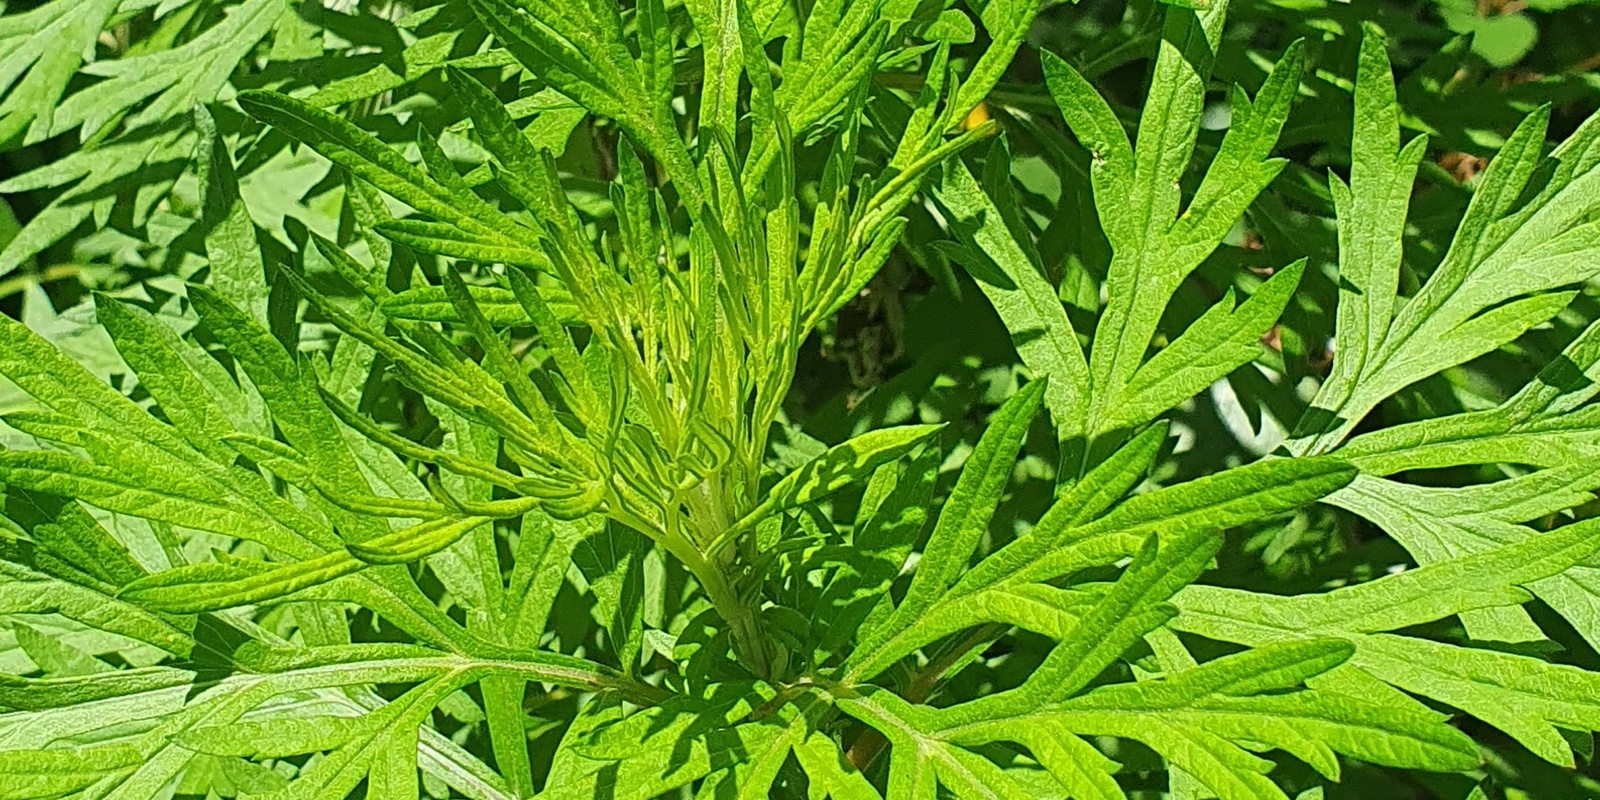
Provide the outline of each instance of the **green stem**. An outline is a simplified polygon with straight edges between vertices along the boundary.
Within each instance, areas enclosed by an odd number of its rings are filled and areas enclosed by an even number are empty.
[[[614,501],[611,512],[617,519],[652,537],[685,566],[703,588],[718,614],[727,623],[737,656],[757,677],[771,679],[771,663],[760,628],[758,607],[743,600],[729,579],[732,558],[720,558],[704,547],[710,536],[695,536],[685,532],[685,525],[700,530],[720,531],[731,524],[725,499],[718,487],[707,483],[679,498],[689,509],[692,521],[675,518],[678,524],[652,525],[630,511],[626,503]]]
[[[730,634],[739,657],[759,678],[770,679],[771,666],[761,633],[756,610],[752,605],[742,601],[722,570],[703,558],[699,558],[687,565],[705,590],[716,611],[729,625]]]
[[[77,277],[82,270],[81,265],[75,264],[59,264],[45,269],[37,274],[25,274],[0,282],[0,300],[9,297],[21,291],[34,282],[43,283]]]

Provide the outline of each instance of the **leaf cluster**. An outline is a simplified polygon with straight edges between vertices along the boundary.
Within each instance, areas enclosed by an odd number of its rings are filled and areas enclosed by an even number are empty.
[[[377,797],[1223,798],[1317,798],[1406,774],[1451,799],[1519,783],[1506,752],[1576,793],[1600,723],[1600,675],[1576,648],[1600,648],[1600,529],[1590,506],[1600,485],[1600,327],[1580,311],[1600,264],[1600,116],[1548,148],[1549,106],[1527,113],[1476,182],[1435,258],[1418,259],[1416,191],[1429,139],[1413,137],[1381,28],[1353,27],[1349,156],[1323,180],[1280,156],[1312,91],[1314,47],[1296,40],[1263,57],[1253,90],[1227,86],[1225,133],[1206,121],[1227,63],[1229,3],[1150,5],[1121,45],[1150,58],[1148,91],[1131,111],[1099,85],[1120,54],[1040,55],[1043,92],[1015,92],[1003,81],[1042,11],[1032,0],[981,3],[489,0],[426,7],[366,35],[401,43],[401,60],[352,61],[331,81],[294,78],[294,59],[336,60],[312,40],[356,25],[274,3],[53,3],[0,19],[0,140],[24,148],[78,130],[84,146],[0,189],[66,188],[0,251],[4,275],[88,220],[103,229],[134,194],[133,228],[188,175],[195,200],[171,246],[178,279],[92,297],[93,321],[115,358],[94,364],[31,319],[0,318],[0,375],[25,399],[1,415],[0,798]],[[848,409],[814,406],[805,389],[813,342],[832,339],[910,263],[935,286],[921,312],[946,329],[922,337],[914,366]],[[1240,533],[1290,539],[1326,518],[1362,521],[1394,550],[1298,591],[1252,579]],[[1491,403],[1422,406],[1397,425],[1383,415],[1469,366],[1519,348],[1545,330],[1570,331],[1534,375]],[[338,211],[314,225],[270,210],[251,179],[314,162]],[[148,49],[80,66],[102,80],[77,86],[78,53],[114,20],[155,23]],[[1254,444],[1206,461],[1236,437],[1196,424],[1196,401],[1223,393],[1254,407]],[[420,86],[441,100],[402,135],[351,110]],[[1295,238],[1283,197],[1326,199],[1325,241]],[[958,340],[978,314],[999,334],[999,356]],[[1059,202],[1046,215],[1026,177],[1049,162]],[[1325,323],[1333,347],[1325,374],[1309,371],[1309,336]],[[1260,238],[1258,272],[1240,269],[1241,226]],[[986,381],[995,387],[935,406],[931,396]],[[577,129],[592,135],[592,164],[567,151]],[[84,45],[59,52],[36,44],[48,32]]]

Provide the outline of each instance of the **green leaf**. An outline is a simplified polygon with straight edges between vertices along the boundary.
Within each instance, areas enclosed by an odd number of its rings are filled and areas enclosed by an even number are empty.
[[[21,678],[0,675],[0,703],[10,708],[25,711],[36,711],[83,706],[101,701],[114,700],[190,685],[194,678],[194,672],[160,667],[124,669],[63,678]]]
[[[807,735],[809,726],[805,717],[786,708],[783,712],[792,717],[785,726],[781,718],[772,718],[763,723],[742,726],[740,741],[746,748],[732,766],[710,775],[702,781],[696,797],[707,798],[724,797],[730,794],[742,800],[756,800],[770,797],[777,788],[774,784],[798,742]]]
[[[906,595],[890,617],[858,639],[858,648],[851,658],[862,675],[870,676],[888,666],[894,659],[860,660],[857,656],[873,652],[927,613],[959,578],[995,512],[1033,418],[1043,397],[1045,381],[1028,383],[998,411],[962,469],[962,473],[931,534]]]
[[[129,457],[150,456],[144,467],[125,470],[99,465],[59,452],[0,452],[0,481],[59,496],[75,498],[87,504],[107,510],[257,541],[274,549],[295,553],[313,552],[296,532],[277,519],[262,517],[262,509],[227,493],[227,488],[179,470],[157,458],[150,447],[119,440],[118,450]]]
[[[583,361],[565,324],[551,308],[544,295],[529,277],[517,271],[511,271],[506,277],[518,302],[532,321],[542,341],[554,360],[565,383],[572,391],[566,402],[587,426],[597,430],[607,424],[595,382]]]
[[[509,243],[504,238],[487,236],[448,224],[411,220],[393,220],[379,223],[374,229],[384,237],[418,252],[483,263],[495,263],[552,272],[551,261],[540,249]]]
[[[236,416],[245,404],[239,391],[223,394],[233,388],[230,380],[225,386],[215,379],[208,380],[195,373],[196,356],[206,358],[203,354],[193,353],[177,334],[143,309],[97,295],[94,301],[97,317],[106,328],[124,359],[139,377],[139,381],[156,399],[164,415],[191,446],[213,460],[225,464],[233,462],[233,451],[224,442],[225,438],[238,432]]]
[[[1108,410],[1103,424],[1112,429],[1141,425],[1169,409],[1203,391],[1213,383],[1254,360],[1260,351],[1260,341],[1277,322],[1299,282],[1306,262],[1301,260],[1279,271],[1235,310],[1232,291],[1193,323],[1191,327],[1137,370],[1127,386],[1125,401]]]
[[[1166,21],[1150,91],[1140,119],[1137,147],[1129,148],[1106,104],[1063,64],[1053,63],[1051,86],[1066,119],[1089,149],[1109,148],[1097,153],[1091,174],[1101,223],[1114,251],[1107,278],[1108,300],[1093,337],[1090,366],[1094,395],[1085,415],[1091,437],[1116,429],[1128,403],[1143,398],[1131,388],[1168,300],[1186,277],[1211,253],[1247,206],[1281,169],[1284,162],[1268,158],[1288,113],[1301,70],[1301,46],[1290,45],[1253,102],[1236,92],[1233,123],[1188,207],[1180,213],[1180,185],[1197,135],[1207,81],[1227,4],[1214,4],[1199,13],[1174,7],[1165,8]]]
[[[483,610],[481,620],[492,626],[502,624],[505,586],[498,548],[496,525],[483,524],[429,559],[429,565],[451,593],[469,607]],[[472,422],[434,403],[431,408],[446,433],[441,447],[464,458],[487,462],[496,460],[503,440],[486,426]],[[450,497],[472,504],[474,508],[494,507],[495,484],[481,478],[446,471],[440,478],[440,485]],[[518,511],[509,508],[502,512],[514,518]]]
[[[889,740],[891,751],[888,798],[934,798],[941,784],[957,796],[1000,800],[1020,800],[1033,796],[1021,784],[992,762],[944,739],[937,734],[928,709],[914,706],[885,690],[871,689],[856,696],[836,698],[841,710],[881,732]]]
[[[398,73],[386,62],[361,73],[331,81],[307,98],[308,103],[324,108],[345,105],[395,91],[424,78],[449,65],[461,68],[474,68],[511,66],[516,61],[502,49],[495,49],[458,58],[450,58],[462,32],[450,30],[423,37],[399,53],[403,69]]]
[[[991,694],[967,705],[966,715],[995,717],[1021,714],[1040,704],[1059,701],[1080,691],[1140,639],[1172,618],[1177,612],[1166,601],[1183,586],[1194,581],[1211,562],[1221,543],[1202,531],[1160,546],[1152,536],[1114,585],[1090,607],[1069,612],[1074,618],[1061,634],[1057,645],[1019,688]]]
[[[63,452],[0,452],[0,481],[51,494],[73,498],[110,511],[256,541],[293,558],[315,559],[338,545],[339,539],[326,524],[271,492],[261,477],[231,470],[201,457],[168,428],[15,321],[0,317],[0,371],[52,411],[92,422],[107,435],[80,432],[76,443],[90,459],[78,458]],[[263,380],[271,383],[288,414],[279,416],[278,424],[297,435],[315,454],[334,441],[331,460],[318,459],[320,465],[338,464],[344,443],[313,390],[293,385],[299,371],[275,339],[218,299],[209,308],[229,324],[228,336],[242,346],[236,355],[254,367]],[[437,643],[449,642],[449,630],[458,627],[419,590],[410,576],[377,570],[355,584],[360,600],[423,639]],[[365,481],[347,450],[342,452],[346,469],[328,477],[331,483]],[[375,535],[387,528],[374,519],[346,518],[344,527],[357,534],[364,527]],[[212,297],[197,289],[195,297]]]
[[[894,605],[887,592],[902,568],[930,518],[939,464],[944,454],[937,448],[929,447],[906,465],[903,474],[896,475],[897,468],[892,464],[879,467],[867,491],[892,479],[892,486],[875,508],[865,501],[851,538],[850,569],[840,570],[819,597],[813,619],[830,621],[821,639],[821,648],[840,653],[865,630],[872,630],[893,611]]]
[[[395,294],[381,303],[380,307],[385,315],[393,319],[454,323],[459,324],[462,320],[449,300],[443,286],[430,286],[412,288]],[[500,287],[468,285],[468,290],[480,310],[491,324],[498,326],[515,326],[532,325],[532,320],[511,291]],[[539,287],[547,304],[562,323],[567,325],[582,323],[583,319],[564,290],[553,287]]]
[[[882,800],[877,791],[844,757],[837,744],[827,737],[819,733],[814,733],[794,746],[794,754],[805,771],[814,791],[825,792],[825,796],[837,800]]]
[[[1085,435],[1082,422],[1090,391],[1088,365],[1074,329],[1054,289],[1020,247],[995,206],[963,164],[956,160],[945,167],[937,196],[950,215],[952,232],[972,251],[965,264],[1006,325],[1019,355],[1036,376],[1050,376],[1045,399],[1060,442],[1069,443]],[[979,253],[987,260],[986,268],[977,268]]]
[[[763,503],[719,536],[719,543],[711,545],[710,552],[716,552],[722,544],[755,527],[763,518],[825,498],[845,487],[859,482],[869,476],[875,469],[908,453],[941,429],[942,425],[911,425],[872,431],[835,446],[783,477],[768,493]]]
[[[1248,766],[1256,759],[1247,755],[1241,743],[1259,743],[1286,750],[1334,780],[1340,774],[1335,752],[1382,765],[1449,771],[1471,769],[1481,760],[1477,748],[1470,739],[1429,713],[1411,713],[1314,690],[1266,695],[1257,692],[1293,687],[1341,662],[1352,650],[1345,642],[1311,641],[1267,647],[1214,661],[1155,683],[1116,685],[1095,690],[1042,713],[1077,734],[1126,736],[1144,742],[1224,797],[1282,797],[1282,792]]]
[[[9,564],[0,564],[4,577],[0,582],[0,613],[17,614],[37,614],[56,613],[89,626],[151,644],[176,655],[187,656],[195,644],[191,634],[171,621],[97,591],[58,580]]]
[[[416,209],[457,227],[466,235],[511,246],[519,245],[518,239],[506,234],[512,229],[503,224],[504,217],[476,195],[448,188],[408,162],[395,150],[341,117],[285,95],[258,90],[250,90],[239,94],[238,101],[246,111],[301,141],[351,173]]]
[[[1524,119],[1486,171],[1446,255],[1415,296],[1401,304],[1397,299],[1405,209],[1424,142],[1420,137],[1396,154],[1399,112],[1383,38],[1370,24],[1365,31],[1355,93],[1357,118],[1351,186],[1334,181],[1334,196],[1340,219],[1341,292],[1334,369],[1296,429],[1291,448],[1296,453],[1329,452],[1381,401],[1410,384],[1503,346],[1564,308],[1573,295],[1552,290],[1583,281],[1595,272],[1595,253],[1600,247],[1600,224],[1590,219],[1600,203],[1593,152],[1600,148],[1600,118],[1591,118],[1549,156],[1541,153],[1550,110],[1543,107]]]
[[[1471,649],[1380,633],[1418,625],[1468,610],[1520,604],[1530,596],[1517,587],[1558,574],[1600,549],[1596,521],[1587,521],[1510,544],[1317,595],[1277,597],[1214,587],[1189,587],[1175,599],[1182,612],[1173,624],[1176,628],[1219,640],[1257,646],[1276,641],[1336,636],[1357,646],[1350,665],[1399,688],[1454,705],[1506,731],[1540,756],[1556,764],[1572,764],[1570,746],[1550,727],[1554,724],[1592,730],[1600,721],[1591,705],[1573,698],[1598,696],[1593,689],[1574,689],[1575,685],[1600,682],[1596,674],[1519,655]]]
[[[1527,539],[1535,533],[1520,523],[1554,514],[1594,499],[1590,490],[1600,486],[1600,473],[1589,466],[1541,471],[1507,481],[1463,488],[1418,487],[1364,476],[1330,497],[1328,502],[1365,516],[1402,544],[1422,564],[1440,562],[1467,553],[1480,552]],[[1528,585],[1530,590],[1573,623],[1581,635],[1593,641],[1600,637],[1600,629],[1594,624],[1596,608],[1600,608],[1600,587],[1591,564]],[[1545,637],[1520,608],[1498,608],[1462,611],[1462,620],[1472,638],[1505,641],[1535,641]]]
[[[59,107],[50,133],[57,134],[82,125],[87,133],[94,133],[115,117],[128,114],[125,124],[130,128],[159,124],[189,112],[195,105],[213,102],[241,60],[265,37],[288,5],[282,0],[244,0],[215,25],[180,46],[117,59],[96,61],[83,71],[104,78],[69,96]]]
[[[335,418],[319,396],[315,380],[303,364],[295,360],[270,333],[212,290],[192,285],[188,293],[203,323],[223,342],[259,390],[279,431],[293,448],[306,456],[318,483],[354,497],[371,493],[369,481],[364,477],[353,454],[340,433]],[[358,541],[382,534],[384,527],[370,519],[334,516],[344,539]]]
[[[959,89],[948,113],[953,118],[963,118],[989,95],[1010,65],[1017,50],[1025,39],[1040,8],[1038,4],[1022,0],[997,0],[984,5],[978,10],[980,20],[991,38],[991,43],[972,67]]]
[[[353,736],[322,759],[313,763],[284,788],[266,796],[276,800],[295,798],[344,797],[365,777],[372,792],[380,796],[401,797],[418,796],[417,762],[418,729],[441,701],[459,687],[460,678],[446,676],[420,685],[362,719]],[[312,742],[295,738],[282,745],[304,746]]]
[[[513,119],[509,109],[482,83],[465,71],[451,69],[448,74],[451,85],[460,89],[462,98],[473,121],[474,130],[484,145],[505,169],[515,174],[517,178],[511,185],[524,184],[537,193],[529,196],[534,202],[519,196],[529,206],[529,211],[540,217],[551,217],[558,208],[549,195],[556,187],[550,186],[545,161]]]
[[[1512,66],[1528,54],[1536,45],[1539,35],[1538,25],[1526,14],[1512,13],[1483,16],[1473,4],[1442,0],[1436,4],[1446,25],[1455,33],[1472,34],[1472,51],[1493,66],[1499,68]],[[1531,5],[1537,10],[1546,10],[1535,4]]]
[[[891,27],[880,19],[876,5],[833,2],[821,4],[806,18],[800,48],[786,50],[782,66],[783,80],[774,91],[773,104],[784,117],[792,136],[805,136],[841,117],[848,117],[862,103],[861,87],[871,78]],[[746,189],[759,185],[788,143],[779,141],[779,130],[752,130],[753,141],[745,167]]]
[[[82,506],[74,502],[63,502],[13,487],[10,492],[7,514],[29,534],[37,548],[32,566],[78,585],[103,591],[112,591],[146,574],[148,570],[135,559],[129,547],[109,532]]]
[[[4,103],[0,103],[0,146],[30,145],[49,137],[55,131],[54,116],[62,96],[79,67],[84,51],[90,47],[117,6],[116,0],[99,0],[92,2],[57,0],[5,18],[0,24],[0,60],[9,67],[0,79],[0,91],[5,91]]]
[[[592,515],[573,520],[557,519],[535,509],[522,517],[515,561],[503,599],[506,607],[504,614],[510,634],[510,644],[515,647],[532,648],[543,632],[559,592],[564,584],[566,565],[579,542],[593,533],[602,520]]]
[[[921,36],[929,41],[963,44],[971,43],[976,37],[976,32],[971,19],[962,10],[950,9],[941,13],[937,19],[922,31]]]
[[[1179,216],[1179,182],[1196,138],[1206,78],[1226,7],[1223,3],[1199,13],[1169,7],[1152,87],[1139,128],[1141,147],[1131,147],[1114,112],[1082,76],[1049,53],[1044,60],[1047,83],[1069,126],[1093,156],[1091,175],[1101,221],[1112,243],[1113,257],[1107,284],[1108,300],[1087,363],[1056,294],[1025,255],[1026,227],[1002,224],[1003,211],[987,201],[963,170],[948,169],[942,198],[953,214],[952,229],[968,248],[965,258],[985,266],[974,273],[1005,321],[1024,360],[1035,371],[1062,382],[1051,401],[1070,485],[1094,463],[1082,440],[1145,423],[1256,356],[1256,340],[1269,329],[1286,304],[1304,264],[1291,266],[1234,314],[1230,296],[1146,365],[1144,354],[1170,297],[1187,275],[1213,250],[1248,204],[1278,174],[1283,162],[1267,158],[1287,115],[1302,64],[1299,43],[1290,46],[1253,103],[1236,92],[1232,126],[1188,208]],[[990,188],[991,194],[1010,190],[1003,183]]]
[[[1089,522],[1105,513],[1146,478],[1165,444],[1169,429],[1165,422],[1158,422],[1137,435],[1091,471],[1085,478],[1060,497],[1039,524],[1053,524],[1064,515],[1063,523],[1070,526]]]
[[[1502,546],[1320,594],[1274,597],[1212,587],[1192,587],[1179,596],[1179,604],[1184,610],[1183,625],[1188,627],[1191,609],[1198,615],[1203,602],[1208,614],[1221,611],[1228,602],[1237,604],[1223,616],[1252,615],[1257,621],[1245,627],[1252,631],[1289,627],[1301,633],[1345,631],[1369,632],[1391,630],[1429,622],[1470,609],[1519,604],[1530,598],[1519,586],[1558,574],[1600,549],[1600,543],[1590,538],[1600,521],[1587,521]],[[1221,629],[1207,628],[1206,635],[1217,635]]]
[[[1595,731],[1600,724],[1600,707],[1592,699],[1600,682],[1593,673],[1517,655],[1454,647],[1445,644],[1388,635],[1371,635],[1358,644],[1359,667],[1401,689],[1455,706],[1506,732],[1537,755],[1559,766],[1574,764],[1571,746],[1557,729]]]
[[[7,800],[28,800],[32,798],[64,795],[82,790],[108,777],[126,775],[140,765],[144,755],[137,749],[124,743],[73,748],[58,748],[46,750],[0,750],[0,798]]]
[[[1415,421],[1357,436],[1341,448],[1341,453],[1367,473],[1381,476],[1409,470],[1506,461],[1543,467],[1557,467],[1588,460],[1600,454],[1600,412],[1584,405],[1600,391],[1600,323],[1592,324],[1517,394],[1496,408]]]
[[[1340,641],[1312,640],[1268,646],[1227,657],[1150,682],[1110,684],[1068,700],[1023,710],[1014,716],[992,714],[993,705],[983,701],[916,713],[900,712],[914,736],[920,748],[984,745],[996,741],[1014,741],[1030,748],[1059,781],[1086,797],[1122,797],[1121,790],[1104,775],[1113,765],[1074,735],[1113,735],[1142,741],[1224,798],[1282,798],[1286,795],[1263,775],[1272,765],[1247,751],[1275,747],[1292,753],[1334,780],[1340,774],[1335,752],[1383,764],[1447,770],[1469,769],[1479,762],[1478,750],[1471,740],[1422,708],[1408,711],[1316,689],[1292,690],[1350,658],[1351,646]]]
[[[136,581],[123,589],[119,597],[129,602],[154,610],[169,613],[197,613],[284,599],[295,592],[318,586],[358,570],[362,564],[345,553],[331,553],[316,559],[280,566],[236,560],[225,563],[208,562],[177,567]]]
[[[202,188],[203,203],[201,224],[206,230],[205,253],[210,266],[209,283],[222,297],[239,308],[247,309],[254,321],[266,324],[267,285],[256,227],[240,195],[233,160],[209,111],[202,105],[196,105],[195,118],[199,139],[195,161]]]
[[[963,468],[961,477],[939,516],[938,521],[924,549],[913,581],[890,623],[914,617],[956,582],[994,514],[1032,420],[1042,399],[1046,381],[1037,381],[1024,387],[997,412]]]
[[[1175,615],[1166,601],[1182,587],[1194,581],[1211,563],[1222,543],[1204,531],[1161,543],[1153,536],[1108,592],[1080,617],[1047,658],[1016,693],[1018,699],[1044,690],[1050,699],[1060,699],[1080,691],[1134,643]],[[1001,703],[999,696],[993,696],[995,705]]]
[[[21,648],[40,670],[50,676],[65,677],[88,675],[109,671],[111,667],[104,662],[23,622],[12,622],[12,630]]]
[[[10,272],[63,239],[88,220],[106,220],[116,204],[111,192],[121,184],[145,180],[147,165],[187,161],[195,147],[195,136],[185,125],[169,124],[148,129],[137,136],[119,138],[98,147],[78,149],[55,161],[0,182],[0,192],[5,194],[71,185],[34,216],[0,251],[0,276]],[[143,186],[135,199],[143,202],[131,210],[143,222],[160,194],[170,187],[170,181],[160,181]]]
[[[643,560],[648,549],[648,539],[613,523],[604,525],[577,543],[572,551],[572,562],[582,573],[596,601],[594,611],[597,621],[605,628],[611,650],[628,674],[633,674],[638,664],[643,634]]]
[[[1191,553],[1201,538],[1214,532],[1288,512],[1317,500],[1351,482],[1356,470],[1337,460],[1300,459],[1266,461],[1135,497],[1098,519],[1075,521],[1084,501],[1099,485],[1084,484],[1065,494],[1037,526],[979,562],[951,586],[908,613],[915,581],[900,609],[886,624],[862,637],[852,660],[854,674],[873,675],[934,638],[982,618],[974,615],[991,602],[1015,607],[1010,594],[1019,586],[1069,576],[1085,568],[1107,565],[1137,552],[1153,534],[1164,544],[1183,542],[1174,553]],[[1124,469],[1160,439],[1159,435],[1146,436],[1126,461],[1111,459],[1112,469]],[[1153,607],[1138,623],[1148,626],[1131,635],[1130,643],[1165,619]],[[1100,622],[1096,636],[1133,608],[1129,606]],[[999,620],[1016,621],[1009,610]],[[975,599],[997,589],[1002,590],[980,601]]]
[[[528,750],[528,716],[523,708],[526,691],[526,681],[514,676],[496,675],[485,677],[480,683],[484,709],[496,763],[515,793],[530,797],[534,795],[533,773]]]
[[[687,205],[694,211],[704,204],[704,192],[692,159],[677,133],[669,104],[657,101],[651,88],[661,82],[661,72],[645,73],[639,67],[653,64],[670,76],[671,60],[638,62],[624,41],[619,10],[612,8],[591,7],[575,13],[572,8],[539,1],[522,6],[505,0],[470,0],[471,9],[519,61],[563,94],[598,116],[611,118],[662,162]],[[664,26],[654,29],[661,35],[668,34]]]
[[[259,722],[238,722],[227,725],[190,728],[176,737],[175,741],[182,746],[195,751],[220,756],[233,756],[256,759],[275,758],[332,750],[342,747],[371,726],[365,719],[337,716],[307,716]]]
[[[737,723],[751,709],[746,699],[737,691],[725,691],[726,697],[715,694],[707,699],[679,695],[659,706],[624,717],[622,708],[615,704],[591,703],[582,710],[562,741],[545,781],[547,798],[592,798],[597,792],[635,800],[647,800],[697,780],[718,768],[725,768],[734,752],[758,752],[786,727],[762,722]]]
[[[446,549],[472,531],[491,521],[489,517],[470,516],[427,521],[403,530],[373,538],[364,542],[346,544],[350,553],[363,561],[374,564],[402,564],[412,562]]]
[[[40,196],[18,236],[0,218],[0,272],[29,261],[19,322],[0,319],[0,796],[526,799],[544,797],[1095,798],[1310,800],[1353,758],[1456,792],[1486,781],[1531,794],[1583,794],[1581,776],[1515,763],[1523,749],[1564,768],[1589,757],[1600,722],[1597,676],[1546,654],[1600,636],[1600,564],[1591,495],[1600,487],[1600,322],[1503,404],[1507,359],[1544,357],[1594,310],[1572,290],[1595,270],[1599,123],[1546,155],[1547,109],[1525,119],[1482,178],[1457,186],[1398,140],[1401,123],[1474,153],[1497,142],[1516,97],[1584,90],[1566,73],[1508,91],[1456,70],[1466,45],[1448,45],[1396,91],[1376,33],[1361,44],[1352,171],[1329,190],[1272,155],[1292,106],[1312,119],[1346,103],[1337,69],[1303,77],[1296,27],[1331,28],[1315,8],[1278,27],[1224,31],[1222,0],[1139,4],[1103,31],[1044,19],[1037,0],[944,4],[907,0],[467,1],[381,15],[334,12],[311,0],[49,1],[0,21],[1,148],[29,141],[0,191]],[[840,353],[905,331],[903,372],[858,400],[829,369],[795,382],[816,331]],[[912,266],[957,290],[949,259],[971,272],[997,316],[897,279]],[[1058,50],[1096,38],[1071,64],[1042,52],[1043,86],[1008,65],[1026,37]],[[1149,94],[1097,91],[1149,57]],[[1256,459],[1313,390],[1321,393],[1285,448]],[[1351,551],[1350,511],[1396,540]],[[976,446],[939,447],[930,426],[880,427],[937,418]],[[1521,607],[1534,598],[1567,619],[1544,637]],[[1026,444],[1039,404],[1049,406],[1055,442]],[[1008,137],[967,163],[950,158],[1003,128]],[[1246,591],[1273,585],[1323,587],[1286,598]],[[82,148],[51,136],[65,123],[84,128]],[[1048,91],[1067,129],[1038,118]],[[1330,327],[1340,362],[1318,371]],[[107,293],[81,304],[67,277]],[[1470,204],[1447,253],[1440,233]],[[1421,566],[1393,566],[1396,543]]]
[[[157,445],[170,452],[193,453],[169,427],[163,425],[126,397],[112,388],[18,321],[3,316],[0,320],[0,372],[44,408],[104,432],[134,437]]]
[[[1111,560],[1134,553],[1149,534],[1157,534],[1164,540],[1181,538],[1195,531],[1219,531],[1287,513],[1315,501],[1348,484],[1357,474],[1353,468],[1338,459],[1282,459],[1262,461],[1136,496],[1095,520],[1073,523],[1076,507],[1066,501],[1078,498],[1065,494],[1037,526],[987,559],[962,578],[957,592],[974,590],[1003,581],[1040,581],[1067,574],[1110,556]]]

